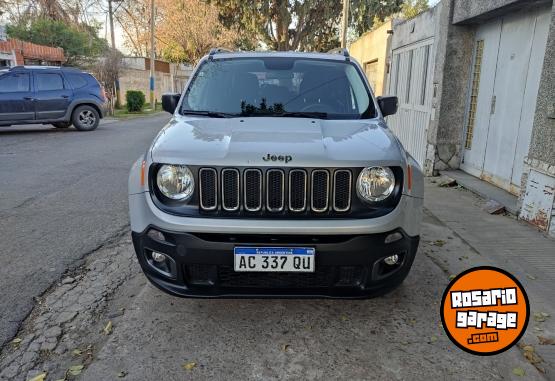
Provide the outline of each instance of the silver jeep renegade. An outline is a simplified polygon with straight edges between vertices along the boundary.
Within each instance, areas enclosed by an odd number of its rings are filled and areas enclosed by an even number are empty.
[[[132,167],[129,182],[129,203],[133,242],[139,262],[147,277],[155,286],[174,295],[196,297],[366,297],[384,293],[401,284],[411,268],[417,250],[422,216],[423,180],[421,169],[388,128],[384,117],[397,111],[397,97],[374,97],[359,65],[343,50],[331,54],[280,52],[229,52],[214,48],[198,65],[184,93],[163,95],[163,108],[174,115],[157,136],[149,149]]]

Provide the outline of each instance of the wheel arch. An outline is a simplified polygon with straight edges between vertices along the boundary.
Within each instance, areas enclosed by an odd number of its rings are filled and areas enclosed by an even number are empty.
[[[103,118],[103,114],[101,108],[95,103],[94,102],[82,101],[83,102],[78,102],[71,106],[69,114],[70,119],[72,117],[75,110],[76,109],[81,106],[89,106],[93,108],[97,111],[98,115],[101,120]]]

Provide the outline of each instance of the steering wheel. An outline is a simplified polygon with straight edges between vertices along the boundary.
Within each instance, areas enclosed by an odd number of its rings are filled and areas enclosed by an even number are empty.
[[[300,112],[326,112],[326,113],[333,109],[333,107],[327,104],[321,103],[313,103],[302,108]]]

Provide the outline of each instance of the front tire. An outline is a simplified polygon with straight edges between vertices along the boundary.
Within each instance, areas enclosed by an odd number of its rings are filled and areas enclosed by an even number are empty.
[[[99,125],[100,117],[98,111],[94,108],[87,105],[76,107],[76,109],[73,112],[72,117],[72,121],[75,128],[81,131],[91,131],[96,129]]]
[[[52,124],[55,128],[66,129],[64,128],[68,128],[73,124],[70,122],[59,122],[58,123],[54,123]]]

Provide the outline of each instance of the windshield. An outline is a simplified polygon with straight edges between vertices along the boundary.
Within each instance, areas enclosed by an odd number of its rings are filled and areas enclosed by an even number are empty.
[[[185,94],[181,109],[181,113],[202,114],[220,116],[287,116],[335,119],[355,119],[375,117],[374,103],[359,71],[352,62],[298,58],[268,57],[266,58],[238,58],[205,61],[195,75]]]

